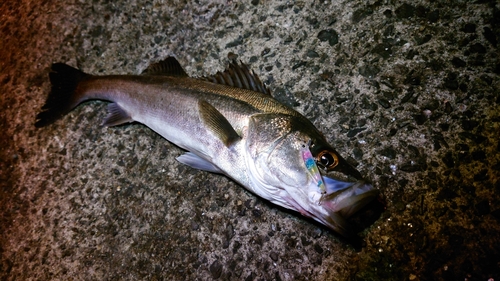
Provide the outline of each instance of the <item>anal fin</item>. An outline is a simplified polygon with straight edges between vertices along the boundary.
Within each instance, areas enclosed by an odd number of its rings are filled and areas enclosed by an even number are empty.
[[[107,108],[108,112],[108,114],[103,123],[104,126],[115,126],[123,124],[132,122],[134,121],[126,111],[121,108],[118,104],[114,103],[110,103]]]
[[[229,147],[236,142],[240,140],[240,137],[229,122],[217,109],[207,102],[203,100],[199,100],[198,104],[201,120],[208,129],[213,133],[224,143],[226,147]]]
[[[217,167],[208,161],[202,158],[191,152],[188,152],[176,158],[181,163],[196,169],[215,173],[222,173],[222,171]]]

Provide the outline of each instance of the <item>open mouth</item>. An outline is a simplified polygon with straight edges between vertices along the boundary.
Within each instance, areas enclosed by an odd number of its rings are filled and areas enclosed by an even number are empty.
[[[362,181],[352,182],[345,182],[332,179],[328,177],[323,177],[328,191],[330,191],[322,199],[325,206],[329,211],[341,214],[344,218],[348,218],[354,214],[378,196],[379,192],[370,184]]]
[[[326,210],[326,213],[321,214],[319,219],[325,224],[345,237],[351,237],[355,232],[347,220],[372,201],[379,196],[379,192],[372,185],[362,180],[359,172],[346,162],[340,164],[341,170],[336,169],[329,172],[329,175],[334,175],[339,177],[334,178],[321,174],[311,153],[307,146],[302,151],[302,158],[310,176],[314,184],[314,187],[321,195],[318,203]]]

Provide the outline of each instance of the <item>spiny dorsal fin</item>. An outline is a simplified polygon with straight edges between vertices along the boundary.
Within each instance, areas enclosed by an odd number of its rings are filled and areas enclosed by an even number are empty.
[[[269,89],[263,84],[259,78],[254,72],[249,70],[248,66],[240,61],[239,65],[233,57],[228,67],[224,72],[218,72],[214,75],[200,78],[214,83],[255,91],[270,95]]]
[[[161,61],[152,64],[145,69],[142,73],[144,75],[160,75],[169,76],[188,77],[187,73],[185,72],[179,62],[173,57],[168,57]]]
[[[241,139],[229,122],[217,109],[207,102],[203,100],[199,100],[198,104],[201,120],[205,126],[221,140],[226,146],[226,147],[230,147],[232,144]]]

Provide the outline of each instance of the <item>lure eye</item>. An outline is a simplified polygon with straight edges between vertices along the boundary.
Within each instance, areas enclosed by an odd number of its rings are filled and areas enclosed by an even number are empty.
[[[317,157],[316,159],[318,163],[319,164],[325,168],[327,169],[331,169],[338,165],[339,162],[338,159],[337,155],[333,154],[330,152],[326,150],[320,152]]]

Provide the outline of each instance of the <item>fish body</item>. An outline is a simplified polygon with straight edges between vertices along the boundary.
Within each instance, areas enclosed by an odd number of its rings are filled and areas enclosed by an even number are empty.
[[[232,62],[227,70],[210,77],[194,78],[188,76],[174,57],[170,57],[149,67],[140,75],[118,75],[98,76],[90,75],[64,64],[53,64],[50,76],[52,89],[42,110],[37,116],[36,127],[42,127],[51,124],[84,101],[91,100],[109,101],[108,115],[102,124],[112,126],[133,122],[142,123],[187,152],[176,159],[182,163],[197,169],[226,175],[257,195],[276,204],[299,212],[318,221],[346,237],[352,236],[352,230],[345,220],[377,196],[378,192],[369,184],[365,183],[358,171],[350,165],[329,145],[324,137],[309,120],[299,113],[275,100],[257,76],[244,65]],[[352,182],[330,177],[330,173],[341,174],[356,180]]]

